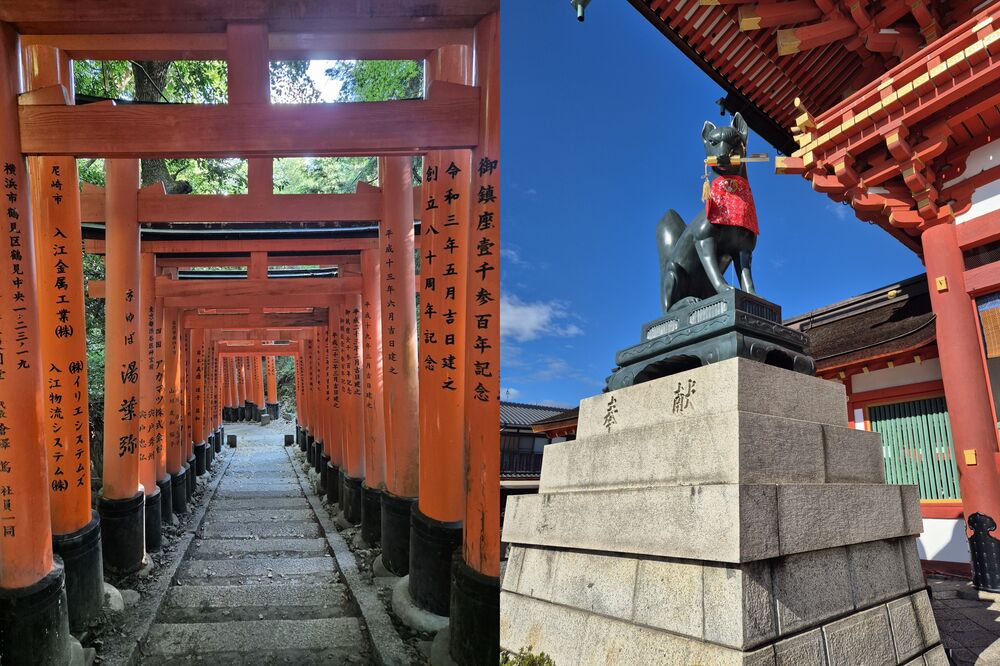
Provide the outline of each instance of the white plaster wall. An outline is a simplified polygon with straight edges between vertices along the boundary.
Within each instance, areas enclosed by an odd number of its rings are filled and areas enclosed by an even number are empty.
[[[986,184],[976,189],[973,193],[971,199],[972,204],[968,211],[956,217],[956,223],[962,223],[976,218],[996,210],[1000,208],[1000,179]]]
[[[933,560],[949,562],[967,563],[971,562],[963,519],[934,519],[924,518],[923,523],[923,531],[917,541],[919,557],[924,560]]]
[[[934,358],[918,363],[911,363],[872,371],[868,373],[859,373],[851,377],[851,387],[853,393],[857,393],[942,379],[938,358]]]
[[[982,172],[1000,164],[1000,139],[993,141],[970,152],[966,162],[966,168],[963,174],[945,183],[944,188],[950,187]]]

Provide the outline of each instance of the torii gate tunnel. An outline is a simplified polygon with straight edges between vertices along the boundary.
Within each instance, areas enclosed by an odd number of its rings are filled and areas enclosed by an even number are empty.
[[[497,0],[298,3],[208,3],[203,0],[70,2],[7,0],[0,7],[0,152],[7,223],[0,265],[0,662],[68,664],[71,632],[85,626],[101,607],[104,571],[135,572],[161,543],[161,524],[188,510],[192,491],[224,443],[224,422],[278,416],[275,357],[292,356],[295,364],[297,442],[320,474],[319,487],[382,553],[385,569],[409,577],[408,592],[418,607],[450,618],[450,654],[459,664],[497,663],[499,610],[499,20]],[[273,59],[423,59],[426,84],[423,99],[349,104],[270,105],[269,62]],[[72,60],[218,60],[228,65],[228,104],[74,104]],[[83,249],[106,256],[106,281],[86,285],[90,297],[106,303],[103,479],[92,503],[82,253]],[[222,156],[248,158],[248,191],[244,196],[167,195],[161,183],[141,188],[139,158]],[[355,194],[274,194],[272,160],[278,156],[378,156],[378,187],[360,183]],[[78,186],[78,157],[104,158],[106,187]],[[412,161],[423,155],[422,187],[413,187]]]

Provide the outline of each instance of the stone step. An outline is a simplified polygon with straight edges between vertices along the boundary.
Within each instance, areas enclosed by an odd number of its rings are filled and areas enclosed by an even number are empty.
[[[229,500],[244,500],[253,499],[304,498],[300,487],[296,487],[296,489],[258,490],[225,490],[220,488],[217,492],[214,499]]]
[[[315,515],[310,508],[294,509],[266,509],[244,510],[232,510],[224,508],[224,504],[219,507],[212,507],[207,513],[205,519],[206,523],[238,522],[243,523],[257,522],[292,521],[302,522],[315,520]]]
[[[231,559],[211,561],[200,560],[181,563],[175,578],[185,584],[199,583],[206,584],[222,584],[213,581],[224,578],[253,579],[263,582],[271,581],[283,583],[283,577],[296,576],[316,576],[316,581],[327,580],[326,576],[331,576],[335,582],[339,582],[339,576],[332,557],[313,557],[291,558],[276,557],[249,559]]]
[[[281,509],[297,509],[308,505],[307,500],[301,495],[294,497],[269,497],[245,499],[236,499],[221,497],[217,494],[211,503],[211,507],[226,510],[258,510]]]
[[[185,658],[193,661],[199,657],[212,664],[247,663],[262,664],[271,663],[322,664],[363,663],[367,661],[348,661],[352,656],[366,654],[365,641],[360,622],[355,618],[333,618],[298,620],[233,621],[197,624],[154,624],[151,628],[143,653],[143,664],[177,663]]]
[[[661,485],[683,485],[729,483],[761,484],[814,483],[884,483],[884,469],[880,436],[876,433],[756,413],[733,410],[598,434],[582,439],[545,446],[539,492],[637,488]]]
[[[306,556],[324,555],[327,551],[326,539],[288,538],[268,538],[264,539],[205,539],[195,540],[187,558],[194,560],[216,560],[220,558],[251,557],[267,554],[275,555],[280,554]]]
[[[847,408],[845,388],[842,384],[747,360],[736,358],[678,373],[583,400],[580,404],[577,439],[581,440],[601,433],[616,432],[695,417],[738,410],[791,418],[828,425],[847,426]]]
[[[211,585],[172,587],[168,592],[157,621],[161,623],[218,622],[242,620],[276,620],[313,619],[352,616],[356,615],[348,590],[344,584],[317,585],[310,582],[286,583],[282,585],[263,585],[221,586]]]
[[[508,500],[502,540],[509,543],[737,563],[857,543],[920,534],[922,523],[916,486],[874,484],[716,485],[670,486],[639,489],[512,496]]]
[[[322,536],[319,525],[313,519],[312,523],[308,521],[284,522],[255,522],[246,524],[227,522],[216,522],[206,523],[201,529],[202,538],[258,538],[297,537],[314,538]]]

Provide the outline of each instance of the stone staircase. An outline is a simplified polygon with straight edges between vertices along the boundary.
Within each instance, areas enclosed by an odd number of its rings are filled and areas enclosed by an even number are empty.
[[[283,436],[248,424],[227,427],[241,442],[210,504],[201,527],[178,570],[144,645],[142,664],[369,664],[370,646],[354,602],[327,547],[321,528],[301,491],[288,458],[282,450]]]

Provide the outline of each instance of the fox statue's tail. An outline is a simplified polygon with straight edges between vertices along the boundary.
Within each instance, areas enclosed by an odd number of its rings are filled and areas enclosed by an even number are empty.
[[[661,268],[665,266],[671,261],[676,244],[681,235],[686,228],[686,224],[677,212],[670,208],[665,214],[658,223],[656,232],[657,236],[657,245]]]

